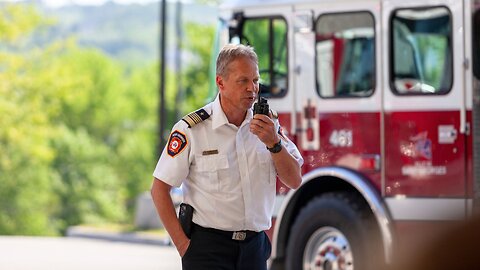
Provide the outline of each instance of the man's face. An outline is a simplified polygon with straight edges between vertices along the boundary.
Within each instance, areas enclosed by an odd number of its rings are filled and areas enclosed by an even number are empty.
[[[217,75],[216,81],[221,95],[221,103],[225,110],[230,110],[245,111],[252,107],[253,103],[254,103],[259,90],[259,74],[258,67],[255,62],[245,57],[237,58],[229,64],[227,70],[228,71],[226,76],[221,76]]]

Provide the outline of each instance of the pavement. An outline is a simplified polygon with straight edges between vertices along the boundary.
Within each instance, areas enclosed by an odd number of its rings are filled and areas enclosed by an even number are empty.
[[[0,270],[107,270],[111,269],[120,270],[181,270],[181,260],[176,250],[173,246],[159,246],[148,244],[136,244],[116,240],[112,241],[76,237],[0,236]]]
[[[121,232],[86,226],[73,226],[68,228],[66,233],[66,237],[72,237],[94,239],[111,241],[116,242],[120,242],[142,244],[147,244],[159,246],[166,246],[171,245],[170,239],[166,233],[160,234],[161,233],[138,232]]]

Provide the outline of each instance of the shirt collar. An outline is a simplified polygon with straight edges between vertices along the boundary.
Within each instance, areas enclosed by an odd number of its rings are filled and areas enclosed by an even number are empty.
[[[220,101],[220,94],[217,94],[212,106],[212,128],[215,129],[223,125],[228,124],[228,120],[221,106]]]
[[[220,101],[220,94],[217,94],[217,95],[212,105],[212,129],[215,129],[220,127],[229,123],[227,118],[221,106]],[[245,119],[242,125],[243,125],[250,122],[253,117],[253,110],[249,109],[247,112]]]

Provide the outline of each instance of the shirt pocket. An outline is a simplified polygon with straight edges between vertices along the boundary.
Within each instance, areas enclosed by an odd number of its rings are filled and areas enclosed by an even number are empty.
[[[230,167],[227,156],[222,154],[215,154],[217,155],[205,156],[196,156],[197,166],[197,170],[198,176],[193,179],[197,181],[200,189],[204,189],[206,191],[220,191],[220,181],[225,179],[220,179],[228,175],[228,171]]]
[[[261,170],[260,176],[266,183],[270,184],[274,184],[276,179],[276,169],[275,171],[273,160],[272,160],[270,152],[264,147],[262,148],[257,148],[256,151],[260,167],[260,172]]]

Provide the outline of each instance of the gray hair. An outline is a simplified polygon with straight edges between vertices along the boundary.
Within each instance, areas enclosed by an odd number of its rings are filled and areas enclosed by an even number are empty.
[[[245,57],[253,61],[258,65],[258,59],[257,55],[252,47],[241,44],[226,44],[221,50],[217,58],[216,65],[216,74],[220,76],[228,76],[228,65],[233,61],[241,57]]]

